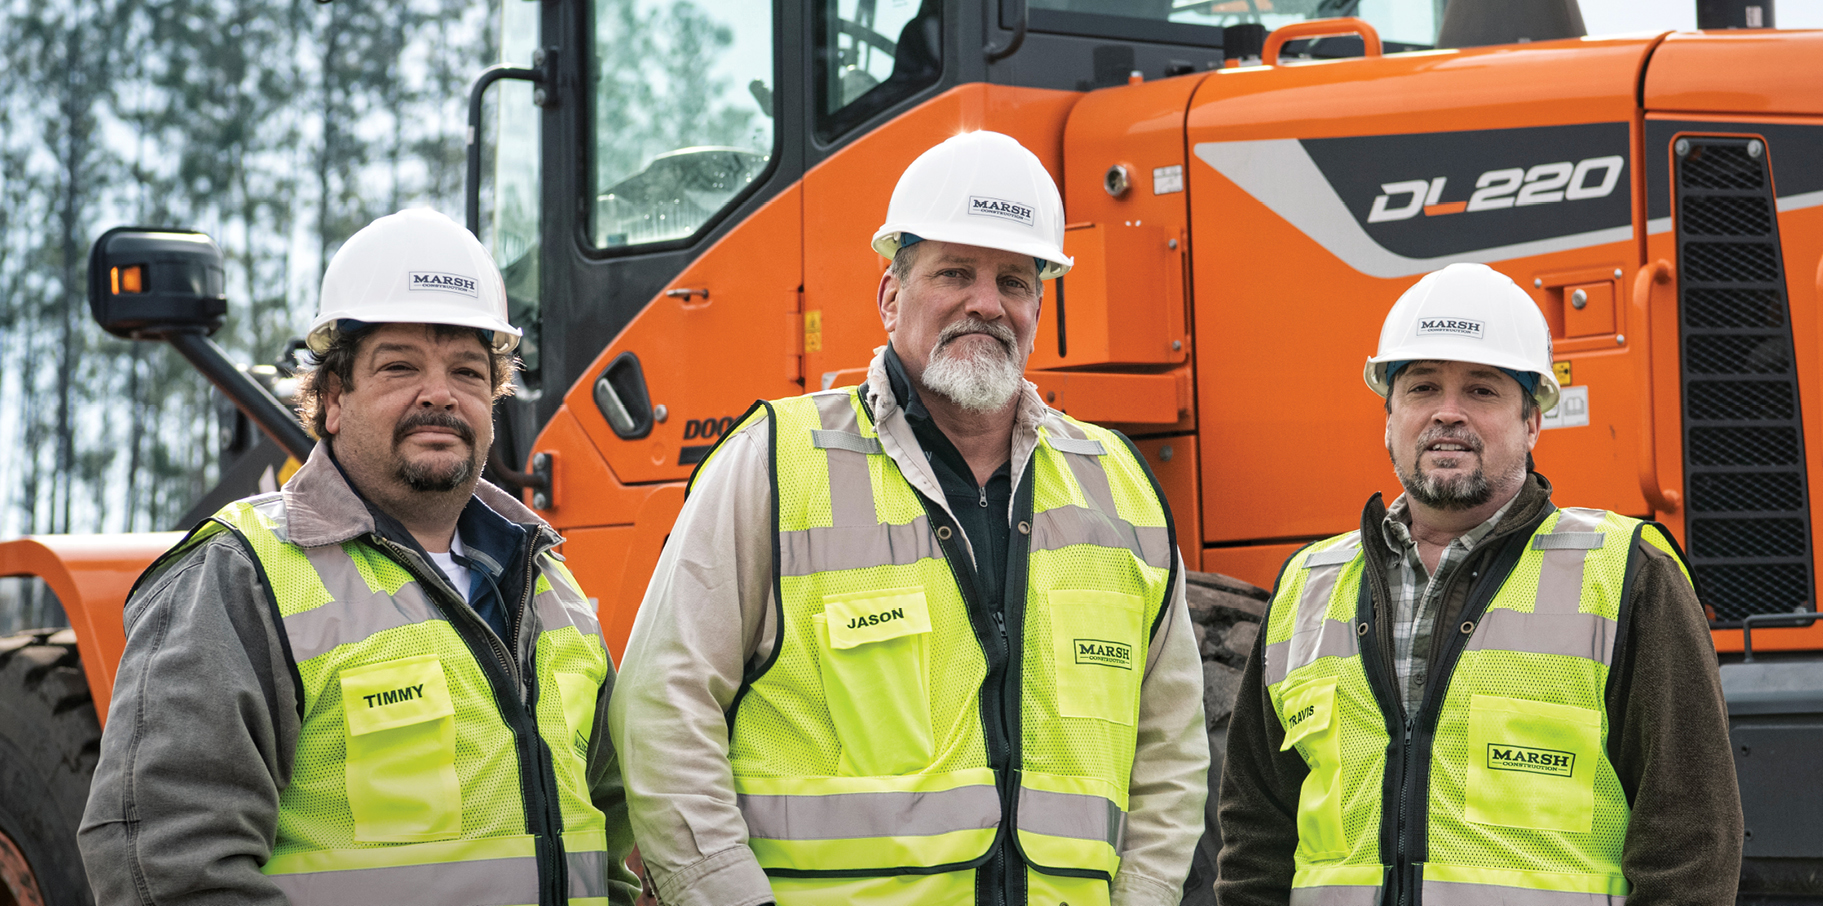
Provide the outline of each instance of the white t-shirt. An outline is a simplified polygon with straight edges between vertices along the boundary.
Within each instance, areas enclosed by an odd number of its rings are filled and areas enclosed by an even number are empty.
[[[463,596],[464,600],[468,599],[470,588],[470,570],[456,562],[454,558],[457,555],[466,556],[465,548],[458,534],[452,536],[450,551],[441,553],[428,552],[435,563],[446,576],[454,588]]]

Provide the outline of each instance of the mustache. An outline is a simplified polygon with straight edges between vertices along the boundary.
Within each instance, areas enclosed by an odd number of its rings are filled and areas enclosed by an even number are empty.
[[[448,429],[455,433],[466,443],[472,447],[475,442],[474,432],[467,424],[454,416],[444,412],[432,411],[420,411],[412,414],[401,420],[395,428],[393,439],[395,445],[401,443],[410,432],[420,427],[436,427]]]
[[[999,341],[1008,353],[1012,352],[1016,337],[1012,330],[1004,324],[988,322],[971,316],[946,326],[939,334],[935,348],[939,349],[951,341],[966,334],[979,333],[988,335]]]
[[[1417,450],[1421,452],[1432,443],[1445,441],[1462,445],[1478,455],[1483,452],[1484,445],[1482,440],[1472,432],[1456,427],[1433,427],[1422,432],[1416,442]]]

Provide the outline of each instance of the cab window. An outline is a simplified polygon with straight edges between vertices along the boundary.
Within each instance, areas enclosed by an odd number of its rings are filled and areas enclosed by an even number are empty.
[[[772,94],[775,77],[773,23],[770,5],[743,0],[596,0],[594,56],[594,198],[589,213],[589,234],[598,249],[628,248],[686,239],[705,229],[767,170],[777,141],[772,118]]]
[[[898,102],[937,82],[941,76],[941,0],[827,0],[817,7],[815,69],[817,138],[829,141]]]

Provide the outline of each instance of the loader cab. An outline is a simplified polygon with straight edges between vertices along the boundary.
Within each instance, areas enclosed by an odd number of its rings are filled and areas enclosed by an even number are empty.
[[[1251,4],[1063,0],[814,0],[757,6],[745,0],[572,0],[542,3],[503,0],[498,19],[502,63],[524,67],[542,64],[556,73],[555,84],[498,83],[487,122],[481,229],[506,278],[514,323],[525,326],[523,392],[502,404],[506,461],[523,463],[535,436],[597,357],[693,260],[832,155],[881,125],[961,84],[980,82],[1076,92],[1125,83],[1134,72],[1149,80],[1216,69],[1223,64],[1223,25],[1260,21]],[[1318,14],[1314,0],[1295,19]],[[637,373],[621,373],[615,382],[636,381]],[[803,242],[818,241],[806,222]]]

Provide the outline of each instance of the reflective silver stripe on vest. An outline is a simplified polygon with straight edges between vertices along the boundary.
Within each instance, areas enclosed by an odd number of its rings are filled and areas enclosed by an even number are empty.
[[[248,498],[245,502],[272,523],[271,531],[282,542],[289,543],[288,530],[288,519],[281,491]]]
[[[1381,893],[1381,886],[1351,885],[1335,885],[1333,886],[1295,887],[1291,889],[1289,902],[1290,906],[1378,906]]]
[[[1128,817],[1115,802],[1104,797],[1020,788],[1018,804],[1018,828],[1024,832],[1105,842],[1118,851],[1123,843]]]
[[[931,836],[958,831],[997,827],[1001,816],[997,789],[990,785],[974,785],[933,792],[874,792],[819,795],[769,795],[737,794],[737,800],[751,837],[776,840],[852,839],[874,837]]]
[[[285,617],[283,621],[294,659],[300,663],[330,651],[342,644],[358,643],[382,631],[441,618],[416,582],[409,582],[395,594],[371,590],[347,551],[339,545],[301,549],[327,588],[348,595],[315,608]]]
[[[904,525],[874,523],[861,526],[816,527],[780,533],[780,570],[782,576],[805,576],[826,571],[858,569],[884,565],[907,565],[923,559],[941,556],[926,515],[920,515]]]
[[[566,852],[569,888],[569,897],[574,898],[606,898],[610,894],[608,879],[612,864],[609,855],[602,851]]]
[[[883,447],[878,439],[840,431],[812,429],[812,446],[822,449],[837,449],[860,453],[866,455],[877,455],[883,453]]]
[[[1091,438],[1080,438],[1053,432],[1048,436],[1048,443],[1055,449],[1061,452],[1092,456],[1099,456],[1106,455],[1105,448],[1099,440]]]
[[[599,624],[595,614],[580,602],[587,600],[578,589],[564,582],[561,574],[554,570],[542,572],[552,584],[551,590],[535,595],[532,600],[534,612],[538,615],[543,631],[549,632],[573,626],[585,636],[600,634]],[[527,578],[536,582],[536,573]]]
[[[870,527],[878,524],[866,451],[857,450],[851,445],[825,448],[829,472],[829,487],[832,523],[836,529]],[[818,435],[851,435],[857,440],[868,440],[860,436],[858,418],[848,392],[817,395],[813,397],[824,431],[813,431],[813,442]],[[886,561],[874,561],[866,565],[876,565]]]
[[[1327,618],[1330,601],[1342,572],[1360,551],[1359,535],[1355,533],[1333,547],[1308,555],[1302,564],[1309,573],[1297,602],[1293,635],[1289,640],[1267,645],[1263,679],[1269,685],[1283,681],[1291,671],[1308,665],[1323,657],[1351,657],[1358,652],[1358,640],[1352,623]]]
[[[283,892],[294,906],[344,906],[357,903],[430,904],[437,906],[515,906],[540,902],[537,862],[534,856],[407,866],[268,875],[268,879]],[[570,898],[606,898],[609,894],[608,878],[610,862],[606,852],[566,853]]]
[[[1536,541],[1561,535],[1578,542],[1599,526],[1606,516],[1604,511],[1575,508],[1561,509],[1558,520],[1550,534],[1536,538],[1534,545],[1540,550],[1543,562],[1534,609],[1536,614],[1578,614],[1580,607],[1585,559],[1590,548],[1586,546],[1537,545]]]
[[[1580,612],[1586,553],[1600,548],[1604,534],[1593,530],[1605,520],[1605,511],[1565,507],[1551,533],[1535,536],[1532,547],[1541,552],[1542,562],[1533,613],[1491,608],[1483,617],[1466,647],[1471,651],[1489,649],[1577,657],[1610,665],[1618,630],[1617,622],[1602,616]]]
[[[1173,561],[1168,529],[1164,527],[1143,527],[1111,516],[1112,510],[1106,511],[1074,506],[1060,506],[1036,513],[1033,518],[1031,551],[1058,550],[1075,544],[1090,544],[1105,547],[1126,549],[1148,565],[1160,569],[1169,569]],[[1103,473],[1104,488],[1107,476]]]
[[[1494,885],[1447,882],[1425,879],[1422,883],[1422,901],[1428,906],[1485,906],[1490,903],[1502,906],[1624,906],[1627,896],[1621,895],[1545,890]]]

